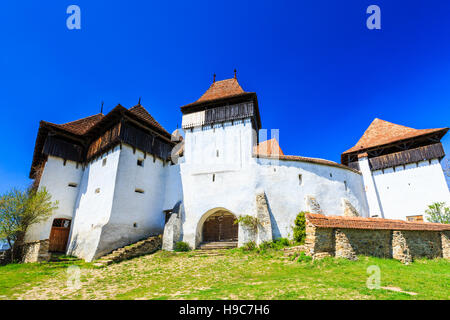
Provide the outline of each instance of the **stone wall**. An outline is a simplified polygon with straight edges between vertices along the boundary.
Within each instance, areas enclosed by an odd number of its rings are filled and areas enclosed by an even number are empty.
[[[49,239],[44,240],[40,240],[26,243],[22,246],[22,251],[23,255],[22,260],[24,263],[48,261],[50,259],[51,255],[48,250],[49,250]]]
[[[306,237],[306,253],[316,259],[328,256],[332,256],[354,260],[360,255],[372,256],[384,258],[393,258],[401,261],[404,263],[410,263],[416,258],[442,258],[450,259],[450,231],[446,230],[439,230],[439,226],[423,223],[423,229],[430,229],[434,228],[437,230],[394,230],[382,229],[375,225],[373,229],[367,228],[362,224],[358,225],[358,219],[362,222],[374,222],[366,218],[353,218],[349,220],[343,217],[336,218],[332,217],[328,217],[324,218],[320,221],[322,215],[315,215],[314,222],[310,221],[311,214],[307,214]],[[387,219],[378,219],[377,224],[386,223]],[[400,223],[401,228],[411,227],[406,221],[404,226]],[[347,224],[348,228],[338,227]],[[443,224],[442,229],[449,228]],[[389,220],[394,221],[398,224],[398,220]],[[325,224],[323,220],[327,220]]]

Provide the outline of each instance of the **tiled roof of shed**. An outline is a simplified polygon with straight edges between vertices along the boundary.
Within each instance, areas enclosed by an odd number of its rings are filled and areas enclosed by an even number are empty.
[[[398,141],[404,140],[421,136],[428,134],[440,132],[444,134],[448,131],[448,128],[426,129],[416,129],[396,124],[376,118],[373,121],[356,144],[356,145],[343,153],[344,154],[353,152],[366,150],[371,148],[388,144]]]
[[[314,226],[322,228],[366,229],[379,230],[399,230],[422,231],[446,231],[450,230],[450,225],[448,224],[431,223],[423,222],[412,222],[400,220],[395,220],[379,218],[348,217],[340,216],[327,216],[319,214],[315,214],[307,213],[306,216],[307,220]]]

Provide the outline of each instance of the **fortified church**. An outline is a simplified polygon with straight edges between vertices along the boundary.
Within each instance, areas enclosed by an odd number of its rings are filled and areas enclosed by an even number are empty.
[[[63,124],[40,121],[30,175],[36,188],[46,188],[59,203],[59,208],[50,219],[31,228],[25,237],[28,242],[50,239],[50,251],[60,251],[91,261],[116,249],[152,235],[163,234],[163,249],[172,250],[176,241],[186,241],[193,249],[212,242],[223,242],[235,247],[252,240],[258,243],[281,237],[291,237],[294,220],[301,210],[328,215],[375,217],[408,220],[424,220],[423,213],[429,204],[439,201],[450,203],[450,195],[440,162],[445,154],[440,140],[449,129],[415,129],[375,119],[355,146],[342,153],[341,163],[320,159],[284,154],[276,139],[260,141],[261,119],[256,92],[245,92],[235,78],[213,82],[207,91],[196,101],[181,107],[183,138],[179,129],[170,135],[140,104],[128,109],[119,105],[105,115],[101,113]],[[239,216],[252,216],[259,220],[257,232],[250,232],[242,225],[234,223]]]

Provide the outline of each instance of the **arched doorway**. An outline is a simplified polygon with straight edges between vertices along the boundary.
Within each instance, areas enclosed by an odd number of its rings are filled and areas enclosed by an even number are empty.
[[[52,228],[51,229],[49,243],[49,252],[65,252],[66,250],[69,235],[70,231],[71,219],[66,219],[59,218],[53,220]]]
[[[209,242],[232,241],[238,241],[238,225],[239,224],[235,223],[236,219],[234,215],[228,211],[218,211],[212,214],[204,221],[202,231],[202,238],[203,242]]]

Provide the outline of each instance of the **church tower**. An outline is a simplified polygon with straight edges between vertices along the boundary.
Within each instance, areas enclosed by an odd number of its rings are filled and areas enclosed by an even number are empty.
[[[201,167],[203,171],[213,172],[217,171],[238,170],[251,162],[253,148],[257,142],[257,132],[261,128],[261,124],[256,93],[252,92],[245,92],[239,84],[235,74],[234,78],[218,81],[214,80],[209,89],[195,102],[181,107],[183,115],[182,122],[182,127],[185,132],[185,163],[191,165]]]
[[[450,194],[440,162],[445,155],[443,147],[439,140],[448,132],[449,128],[425,129],[415,129],[392,123],[379,119],[375,119],[354,147],[344,152],[341,157],[341,163],[362,172],[365,190],[371,216],[393,219],[406,219],[410,221],[424,221],[424,212],[428,206],[435,202],[445,202],[450,205]]]

